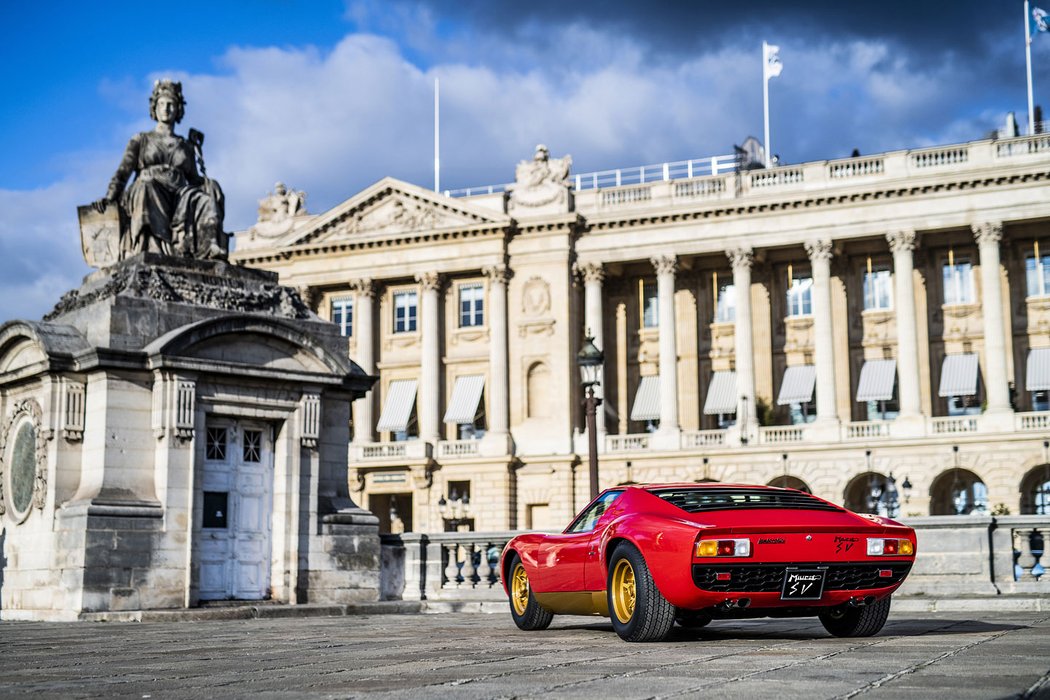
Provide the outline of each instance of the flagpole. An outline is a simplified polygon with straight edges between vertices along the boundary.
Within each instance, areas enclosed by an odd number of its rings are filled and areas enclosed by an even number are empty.
[[[1025,34],[1027,81],[1028,115],[1028,134],[1032,136],[1035,132],[1034,115],[1033,87],[1032,74],[1031,51],[1032,35],[1030,28],[1029,0],[1025,0],[1024,5],[1025,24],[1024,22]]]
[[[435,192],[440,192],[440,161],[439,154],[440,150],[439,117],[439,80],[435,77],[434,108],[434,188]]]
[[[763,78],[764,127],[765,165],[766,168],[771,167],[771,154],[770,137],[769,118],[768,87],[769,79],[767,63],[768,59],[767,54],[767,42],[763,41],[762,54]]]

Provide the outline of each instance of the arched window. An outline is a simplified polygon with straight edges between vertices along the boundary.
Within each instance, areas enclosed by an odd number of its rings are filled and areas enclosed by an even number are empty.
[[[548,415],[550,388],[550,370],[547,364],[543,362],[536,362],[529,367],[527,374],[527,418],[544,417]]]
[[[844,505],[847,509],[860,513],[870,513],[892,518],[898,517],[900,508],[900,495],[893,475],[887,476],[877,472],[869,471],[854,477],[848,484],[844,493]]]
[[[767,485],[775,487],[795,489],[807,493],[812,493],[811,489],[806,482],[796,477],[788,475],[781,475],[769,481]]]
[[[1050,515],[1050,463],[1036,466],[1026,474],[1021,483],[1021,514]]]
[[[931,487],[930,515],[946,515],[985,514],[989,513],[987,487],[977,475],[966,469],[952,468],[935,477]]]

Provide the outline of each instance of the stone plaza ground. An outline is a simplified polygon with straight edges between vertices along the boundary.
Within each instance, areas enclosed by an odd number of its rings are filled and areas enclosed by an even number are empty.
[[[0,626],[0,697],[28,695],[69,698],[278,697],[343,698],[511,698],[550,697],[615,699],[691,697],[788,698],[1050,698],[1050,612],[910,612],[894,612],[880,636],[857,639],[831,638],[815,619],[720,621],[698,631],[675,630],[666,644],[628,644],[618,639],[607,620],[561,617],[544,633],[524,633],[515,629],[508,614],[393,614],[275,619],[245,619],[126,623],[5,623]]]

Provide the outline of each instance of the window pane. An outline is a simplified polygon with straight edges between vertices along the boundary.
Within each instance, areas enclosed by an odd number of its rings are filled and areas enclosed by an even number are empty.
[[[483,286],[479,284],[470,284],[459,287],[460,303],[460,327],[466,327],[479,326],[483,325]]]
[[[735,286],[732,284],[719,284],[716,312],[716,322],[731,322],[735,321],[735,305],[736,301]]]
[[[647,328],[657,327],[659,322],[658,296],[656,283],[651,282],[647,282],[643,284],[643,326]]]
[[[812,279],[808,277],[796,277],[792,279],[792,284],[788,291],[788,316],[800,316],[811,315],[812,311]]]
[[[353,300],[349,299],[338,299],[331,302],[331,318],[332,322],[339,326],[341,335],[348,337],[352,335]]]
[[[394,332],[398,333],[403,332],[414,332],[416,329],[416,312],[417,296],[416,292],[398,292],[394,294]]]
[[[891,308],[891,272],[887,269],[875,270],[864,275],[864,310],[878,309],[885,310]]]

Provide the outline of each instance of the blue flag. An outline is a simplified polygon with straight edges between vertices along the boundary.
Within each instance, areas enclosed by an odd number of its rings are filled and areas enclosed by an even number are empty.
[[[1038,32],[1046,32],[1050,31],[1050,27],[1048,27],[1047,12],[1040,8],[1033,8],[1031,12],[1032,16],[1032,20],[1034,23],[1034,27],[1029,35],[1033,35]]]

